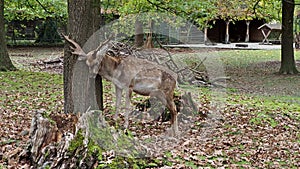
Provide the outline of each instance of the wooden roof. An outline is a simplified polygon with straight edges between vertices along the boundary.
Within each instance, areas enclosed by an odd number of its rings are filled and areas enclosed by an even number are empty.
[[[272,24],[268,23],[264,24],[261,26],[257,28],[260,29],[261,29],[265,27],[272,30],[281,30],[282,29],[282,25],[279,23]]]

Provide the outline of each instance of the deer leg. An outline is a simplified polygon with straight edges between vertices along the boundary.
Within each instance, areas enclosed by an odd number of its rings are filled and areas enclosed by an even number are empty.
[[[171,114],[171,119],[172,131],[172,135],[173,133],[174,137],[179,130],[178,129],[178,125],[177,114],[176,107],[173,100],[173,96],[171,96],[167,98],[167,105],[166,105],[169,110]]]
[[[116,112],[114,116],[115,119],[119,118],[118,117],[118,115],[120,111],[121,102],[122,96],[122,89],[117,87],[118,86],[115,86],[116,98],[116,106],[115,104],[116,108]]]
[[[130,102],[132,93],[132,89],[131,88],[127,88],[129,89],[126,89],[125,108],[126,109],[125,112],[125,122],[124,126],[127,130],[129,123],[128,119],[129,121],[130,106]]]
[[[127,108],[129,111],[130,106],[132,93],[132,89],[130,88],[126,90],[126,97],[125,95],[126,99],[125,102],[126,106],[126,110]]]
[[[163,107],[161,107],[163,110],[164,111],[165,106],[167,107],[171,114],[171,121],[172,135],[175,136],[178,131],[178,126],[177,113],[174,101],[173,100],[173,92],[170,92],[172,93],[168,95],[161,91],[161,90],[157,90],[153,92],[151,92],[150,97],[155,97],[161,101]],[[151,104],[152,106],[152,103]]]

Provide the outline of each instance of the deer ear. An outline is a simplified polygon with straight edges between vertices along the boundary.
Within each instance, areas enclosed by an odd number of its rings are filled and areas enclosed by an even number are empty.
[[[121,60],[121,58],[114,57],[107,55],[110,59],[114,61],[115,63],[120,64]]]

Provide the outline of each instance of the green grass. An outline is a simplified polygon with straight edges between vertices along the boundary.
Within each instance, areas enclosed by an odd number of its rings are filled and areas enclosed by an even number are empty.
[[[63,83],[61,75],[45,73],[38,72],[16,71],[11,72],[0,72],[0,107],[7,107],[13,110],[27,109],[28,110],[37,109],[41,109],[43,108],[49,111],[62,111],[62,100],[63,96],[62,85]]]
[[[300,98],[288,96],[277,97],[258,96],[246,94],[229,94],[228,97],[226,105],[243,105],[247,110],[244,111],[251,111],[253,116],[249,122],[254,125],[268,124],[272,127],[276,127],[279,123],[276,119],[277,115],[287,116],[291,119],[294,119],[300,121],[300,108],[299,104]],[[291,102],[289,101],[293,100],[296,102]],[[239,113],[241,112],[236,112]]]
[[[233,67],[238,67],[242,68],[248,66],[252,64],[263,62],[272,61],[280,61],[281,59],[281,51],[279,50],[229,50],[227,51],[222,51],[218,52],[218,53],[225,65],[227,65]],[[295,59],[298,60],[300,59],[300,53],[296,51],[295,52]]]
[[[190,65],[195,65],[200,62],[204,60],[204,64],[205,62],[209,63],[211,61],[221,61],[224,66],[226,66],[238,68],[244,68],[250,65],[257,63],[271,61],[280,61],[281,57],[281,51],[279,50],[225,50],[227,51],[223,51],[205,52],[197,53],[182,54],[178,54],[174,55],[177,59],[179,63]],[[295,58],[296,60],[300,60],[300,53],[297,51],[295,51]]]
[[[300,112],[299,101],[300,103],[300,98],[292,96],[280,96],[282,97],[276,96],[269,96],[271,97],[265,96],[260,96],[248,94],[243,94],[243,95],[236,93],[238,94],[229,94],[228,97],[228,104],[234,104],[238,103],[244,105],[264,109],[267,111],[269,111],[281,109],[285,112]]]
[[[239,67],[241,68],[246,67],[252,64],[261,62],[272,61],[279,61],[280,59],[280,50],[247,50],[243,51],[237,50],[233,50],[231,51],[225,51],[219,52],[219,55],[222,56],[221,60],[223,61],[225,65],[232,67]]]

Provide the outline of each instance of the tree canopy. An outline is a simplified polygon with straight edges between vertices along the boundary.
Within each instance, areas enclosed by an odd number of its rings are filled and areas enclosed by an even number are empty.
[[[49,17],[66,20],[67,16],[67,0],[25,0],[27,1],[21,0],[5,0],[4,16],[7,21],[20,20],[33,20],[38,18],[41,19],[45,19]]]
[[[175,14],[184,18],[196,24],[201,28],[205,27],[209,21],[212,21],[216,19],[228,19],[233,21],[236,20],[251,20],[257,18],[267,20],[265,21],[280,20],[281,18],[281,0],[249,0],[245,1],[235,0],[205,0],[201,1],[195,0],[184,1],[178,0],[168,0],[164,1],[156,0],[125,0],[121,1],[117,0],[103,0],[103,7],[117,13],[122,17],[131,14],[135,14],[147,12],[166,12]]]
[[[241,20],[251,20],[255,18],[261,19],[265,19],[266,21],[279,20],[281,19],[281,0],[249,0],[245,1],[235,0],[204,0],[200,1],[196,0],[183,1],[179,0],[165,0],[167,1],[156,0],[101,0],[101,8],[108,10],[123,17],[132,14],[151,12],[167,12],[185,18],[193,23],[198,25],[201,28],[206,27],[209,22],[216,19]],[[61,19],[66,22],[67,14],[67,0],[29,0],[25,1],[21,0],[6,0],[4,13],[6,21],[19,20],[32,20],[38,18],[44,19],[48,17]]]

